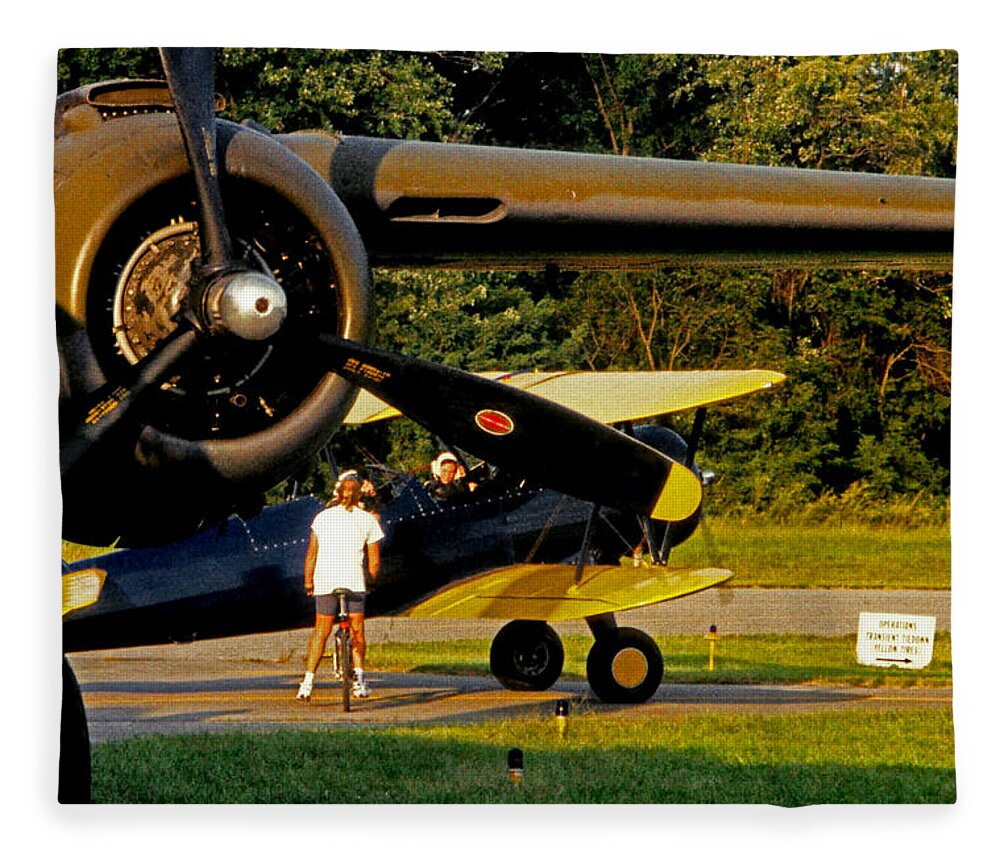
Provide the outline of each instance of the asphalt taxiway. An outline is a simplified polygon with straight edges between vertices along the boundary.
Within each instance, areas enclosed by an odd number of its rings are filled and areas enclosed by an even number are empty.
[[[330,727],[334,725],[378,726],[497,719],[552,713],[556,699],[568,699],[575,713],[627,711],[637,715],[677,716],[702,711],[756,713],[797,713],[849,708],[951,707],[951,688],[876,689],[842,686],[776,686],[663,684],[651,700],[640,706],[613,706],[595,700],[586,682],[561,679],[552,689],[538,693],[516,693],[503,689],[492,677],[370,672],[371,698],[357,702],[349,713],[341,712],[338,688],[320,672],[311,704],[295,702],[309,630],[299,630],[210,641],[71,654],[69,659],[79,679],[94,742],[140,735]],[[657,634],[704,632],[712,622],[724,633],[789,632],[833,636],[855,632],[860,610],[935,615],[938,630],[950,629],[950,592],[819,591],[715,589],[680,601],[623,614],[618,621]],[[383,642],[492,637],[502,621],[451,622],[374,619],[367,624],[370,647]],[[583,621],[554,625],[562,635],[587,632]]]

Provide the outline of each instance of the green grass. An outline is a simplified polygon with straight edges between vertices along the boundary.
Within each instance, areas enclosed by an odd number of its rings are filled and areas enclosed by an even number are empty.
[[[710,521],[697,530],[689,540],[674,550],[670,558],[671,564],[724,567],[736,572],[728,587],[950,589],[951,546],[949,529],[943,527],[927,526],[908,528],[852,525],[840,527],[832,525],[776,525],[760,522]]]
[[[748,803],[793,806],[821,803],[950,803],[955,801],[954,742],[951,714],[943,708],[762,717],[725,714],[672,718],[633,718],[628,713],[571,714],[567,738],[559,739],[552,719],[542,718],[449,726],[309,731],[141,738],[98,745],[94,751],[94,801],[104,803]],[[513,788],[506,773],[506,753],[514,745],[525,751],[524,783]]]
[[[935,635],[933,660],[926,669],[916,670],[860,666],[856,661],[854,635],[834,638],[796,635],[754,635],[724,636],[716,644],[715,671],[708,671],[708,643],[700,636],[677,636],[655,637],[665,660],[664,683],[799,684],[841,684],[870,687],[950,686],[952,682],[951,636],[946,632]],[[368,655],[369,669],[383,671],[489,675],[488,655],[490,642],[484,640],[448,640],[436,642],[383,643],[370,647]],[[585,680],[586,657],[593,641],[588,635],[562,636],[566,659],[562,677]]]

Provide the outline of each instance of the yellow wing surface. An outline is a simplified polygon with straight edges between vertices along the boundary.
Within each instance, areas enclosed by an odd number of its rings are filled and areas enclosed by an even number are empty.
[[[94,568],[66,573],[62,574],[62,615],[93,604],[98,600],[107,575],[106,571]]]
[[[588,371],[507,373],[499,371],[484,372],[478,375],[526,390],[606,424],[641,420],[694,408],[723,402],[773,387],[785,378],[781,373],[764,370],[720,370],[716,371],[664,371],[594,372]],[[364,424],[399,416],[399,412],[366,391],[361,391],[355,404],[344,421],[348,424]]]
[[[399,614],[410,618],[485,618],[560,621],[573,620],[608,612],[617,612],[649,605],[691,594],[717,585],[732,577],[732,572],[717,568],[697,569],[657,567],[588,566],[577,585],[575,565],[535,564],[518,564],[497,569],[447,587]]]

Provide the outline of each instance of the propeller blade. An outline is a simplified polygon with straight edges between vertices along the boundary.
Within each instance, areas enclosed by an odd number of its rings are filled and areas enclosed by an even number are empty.
[[[79,463],[85,456],[113,427],[118,426],[145,392],[161,383],[191,350],[197,340],[197,332],[189,325],[182,324],[139,364],[131,368],[131,372],[125,379],[109,382],[88,397],[78,410],[77,418],[61,444],[60,455],[61,474],[65,475]]]
[[[209,48],[160,48],[161,60],[173,101],[188,159],[194,176],[199,206],[199,225],[203,263],[210,271],[224,268],[233,261],[232,241],[226,225],[218,174],[215,100],[214,50]]]
[[[428,430],[503,470],[574,497],[668,521],[681,521],[695,512],[702,501],[702,484],[693,472],[649,446],[577,412],[517,388],[434,363],[393,354],[320,333],[318,342],[333,371],[392,405]]]

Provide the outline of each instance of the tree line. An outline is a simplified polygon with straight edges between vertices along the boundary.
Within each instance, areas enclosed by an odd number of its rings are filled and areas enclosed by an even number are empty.
[[[748,271],[698,268],[643,272],[376,272],[379,346],[468,369],[696,369],[764,367],[788,374],[785,386],[711,411],[700,461],[721,477],[711,496],[721,510],[767,512],[778,518],[803,509],[874,512],[905,507],[943,515],[947,510],[950,470],[951,275],[885,270]],[[231,120],[253,119],[278,132],[320,127],[351,134],[854,171],[955,176],[958,55],[948,51],[833,57],[346,51],[303,49],[222,49],[216,77]],[[57,60],[60,90],[112,77],[160,77],[158,58],[152,49],[64,49]],[[359,445],[397,466],[414,468],[431,456],[434,441],[406,422],[338,434],[334,447],[344,459]],[[688,415],[677,417],[678,430],[687,430]]]

